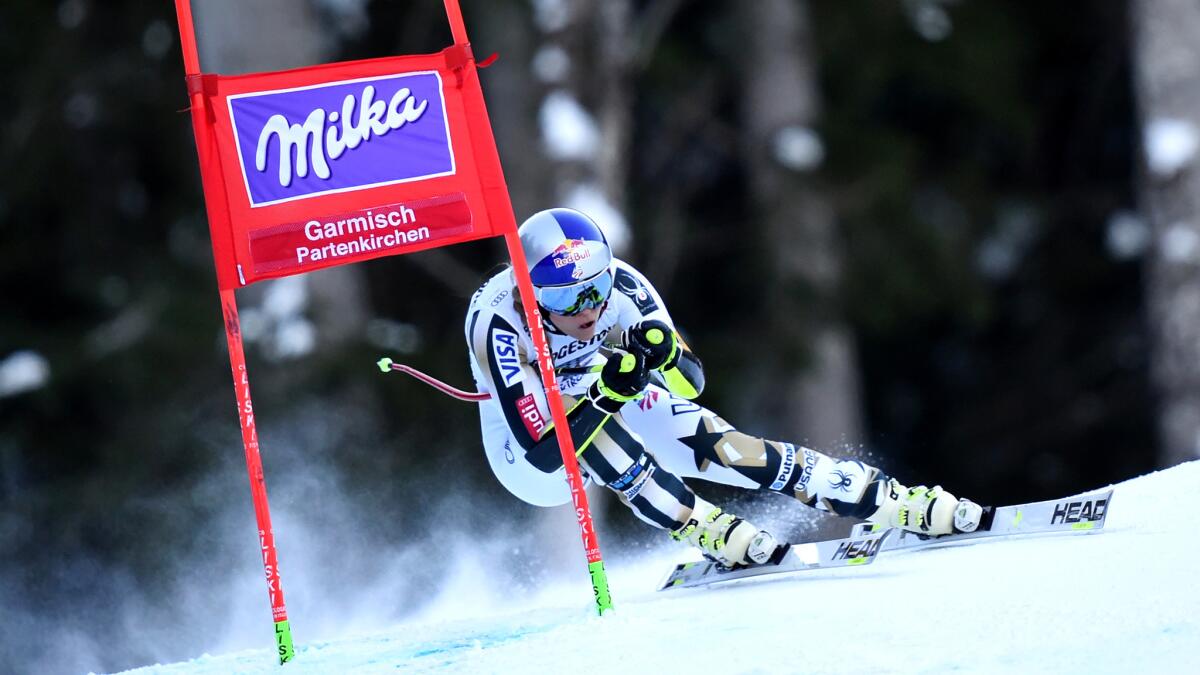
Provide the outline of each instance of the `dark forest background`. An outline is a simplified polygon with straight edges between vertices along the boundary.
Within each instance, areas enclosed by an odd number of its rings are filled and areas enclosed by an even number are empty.
[[[1173,0],[1070,2],[906,1],[462,0],[476,55],[501,54],[481,75],[518,219],[555,204],[582,207],[627,241],[620,253],[656,283],[709,374],[702,402],[745,430],[873,460],[908,482],[936,483],[985,503],[1012,503],[1084,491],[1197,457],[1200,442],[1200,301],[1195,297],[1200,258],[1195,167],[1200,8]],[[0,58],[6,102],[0,140],[0,671],[45,672],[115,669],[270,643],[268,620],[173,12],[171,3],[7,0],[0,9]],[[467,297],[504,253],[500,242],[482,242],[267,283],[238,292],[283,577],[298,642],[412,614],[427,601],[438,570],[470,550],[520,590],[556,574],[575,575],[587,598],[578,541],[569,524],[507,496],[486,469],[473,408],[372,366],[385,353],[465,387],[470,379],[461,327]],[[204,70],[233,73],[441,49],[451,40],[437,0],[194,0]],[[608,500],[595,496],[603,551],[617,561],[666,540]],[[801,507],[702,485],[698,488],[799,537],[815,526]]]

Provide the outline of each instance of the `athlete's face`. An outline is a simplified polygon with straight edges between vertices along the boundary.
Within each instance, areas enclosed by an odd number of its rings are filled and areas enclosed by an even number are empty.
[[[554,326],[566,334],[580,341],[586,341],[591,339],[595,332],[596,322],[606,307],[607,303],[597,308],[589,308],[570,316],[566,316],[548,312],[550,319]]]

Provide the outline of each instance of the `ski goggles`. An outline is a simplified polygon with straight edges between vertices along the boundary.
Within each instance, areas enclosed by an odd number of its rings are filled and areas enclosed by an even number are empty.
[[[607,269],[598,275],[588,280],[567,286],[535,287],[535,294],[538,304],[544,309],[554,314],[568,316],[574,316],[585,310],[600,307],[608,300],[613,286],[613,277],[611,271]]]

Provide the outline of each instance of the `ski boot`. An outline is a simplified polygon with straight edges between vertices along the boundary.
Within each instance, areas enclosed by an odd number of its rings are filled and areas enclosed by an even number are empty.
[[[956,533],[974,532],[979,526],[983,515],[983,507],[968,499],[959,499],[939,486],[906,488],[894,479],[889,479],[878,509],[866,520],[895,527],[928,537],[934,537]]]
[[[697,497],[691,516],[683,526],[671,532],[671,537],[677,541],[685,541],[699,548],[705,557],[728,569],[763,564],[773,559],[779,551],[785,550],[770,533],[759,529],[749,522],[730,513],[725,513],[707,501]]]

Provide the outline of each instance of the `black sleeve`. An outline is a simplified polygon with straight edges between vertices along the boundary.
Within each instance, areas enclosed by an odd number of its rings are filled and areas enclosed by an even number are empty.
[[[582,398],[567,412],[567,421],[575,447],[577,457],[585,449],[597,433],[612,416],[599,409],[587,398]],[[558,444],[556,434],[551,424],[548,432],[532,447],[527,450],[526,457],[531,464],[540,470],[549,473],[563,466],[562,456]]]
[[[553,472],[563,465],[549,412],[538,408],[536,392],[541,390],[540,372],[529,361],[521,347],[517,329],[499,315],[493,315],[481,326],[474,317],[469,331],[477,362],[483,366],[490,390],[501,409],[511,434],[524,451],[529,462],[542,471]],[[611,415],[596,408],[586,397],[573,404],[568,413],[568,425],[578,453],[584,449]]]

